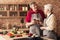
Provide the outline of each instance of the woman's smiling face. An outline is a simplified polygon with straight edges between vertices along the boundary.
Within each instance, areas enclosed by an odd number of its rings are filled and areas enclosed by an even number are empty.
[[[37,9],[37,4],[33,4],[29,6],[32,7],[30,8],[34,11],[38,10]]]

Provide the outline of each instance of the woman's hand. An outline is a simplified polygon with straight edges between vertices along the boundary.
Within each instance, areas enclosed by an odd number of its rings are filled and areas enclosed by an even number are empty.
[[[29,26],[36,24],[36,21],[34,20],[30,21],[32,22],[27,22],[26,25],[27,28],[29,28]]]

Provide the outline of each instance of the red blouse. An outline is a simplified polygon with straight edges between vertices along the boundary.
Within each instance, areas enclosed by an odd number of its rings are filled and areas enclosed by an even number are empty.
[[[26,22],[30,22],[31,20],[31,16],[34,12],[35,13],[31,8],[27,13],[26,20]],[[45,16],[43,11],[41,10],[37,10],[37,13],[41,13],[39,14],[41,15],[43,20],[44,20]]]

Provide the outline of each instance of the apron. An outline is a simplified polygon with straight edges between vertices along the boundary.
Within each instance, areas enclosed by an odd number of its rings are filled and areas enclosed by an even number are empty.
[[[31,26],[30,27],[29,33],[36,34],[35,38],[36,37],[40,37],[40,25],[36,24],[35,24]],[[32,14],[31,20],[37,19],[35,20],[41,20],[41,15],[38,13],[34,14]]]

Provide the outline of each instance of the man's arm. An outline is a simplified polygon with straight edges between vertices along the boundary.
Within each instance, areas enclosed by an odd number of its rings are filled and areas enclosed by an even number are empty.
[[[43,29],[50,30],[54,30],[56,26],[56,19],[54,15],[53,15],[49,18],[49,20],[50,18],[49,23],[46,24],[48,24],[47,27],[41,27],[41,29],[45,30]]]
[[[56,26],[56,17],[53,15],[51,15],[48,25],[49,26],[45,28],[48,30],[54,30]]]

